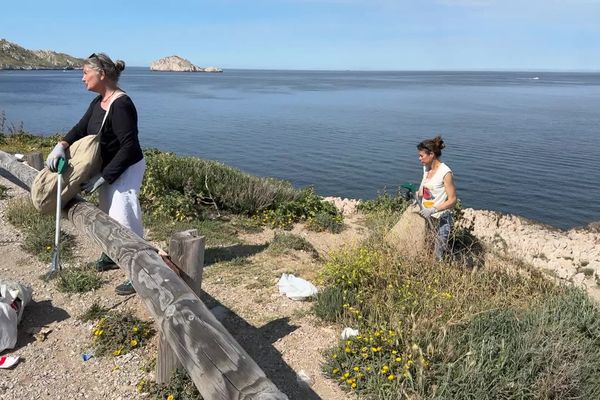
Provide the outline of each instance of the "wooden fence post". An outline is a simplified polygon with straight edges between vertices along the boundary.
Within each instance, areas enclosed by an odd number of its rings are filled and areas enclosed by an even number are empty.
[[[174,233],[171,237],[169,249],[169,256],[181,273],[181,277],[196,295],[200,296],[204,260],[205,236],[198,236],[197,229]],[[158,384],[167,384],[175,371],[182,366],[182,365],[161,332],[159,335],[159,343],[156,367],[156,379]]]
[[[33,168],[39,171],[43,169],[44,165],[44,162],[43,157],[41,152],[31,152],[24,155],[24,161],[25,161]]]

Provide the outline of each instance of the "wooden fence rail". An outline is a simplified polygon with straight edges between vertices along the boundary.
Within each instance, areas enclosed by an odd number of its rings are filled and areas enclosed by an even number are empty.
[[[265,375],[261,369],[213,315],[193,291],[180,277],[165,264],[155,247],[115,221],[96,207],[80,199],[75,199],[64,208],[68,219],[82,232],[90,238],[124,270],[132,281],[137,293],[144,302],[161,330],[163,336],[188,372],[204,399],[209,400],[282,400],[287,398]],[[37,171],[16,161],[10,154],[0,151],[0,166],[30,188]]]

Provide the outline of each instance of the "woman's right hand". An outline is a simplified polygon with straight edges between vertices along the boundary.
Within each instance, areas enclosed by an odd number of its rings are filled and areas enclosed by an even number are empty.
[[[67,156],[65,150],[65,148],[61,142],[56,145],[53,149],[48,156],[46,160],[46,165],[48,169],[52,172],[57,172],[58,168],[58,160],[61,158],[67,160]]]

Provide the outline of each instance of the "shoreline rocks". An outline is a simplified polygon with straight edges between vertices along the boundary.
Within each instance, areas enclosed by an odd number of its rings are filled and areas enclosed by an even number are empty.
[[[193,64],[188,60],[176,55],[173,55],[159,59],[151,63],[150,70],[155,71],[182,72],[202,72],[217,73],[222,72],[222,69],[215,67],[200,67]]]
[[[468,208],[463,210],[463,217],[460,222],[461,226],[471,229],[472,233],[496,253],[506,256],[519,259],[551,274],[561,279],[572,281],[576,284],[582,285],[585,278],[594,275],[600,284],[600,232],[595,231],[591,228],[575,228],[565,231],[528,220],[522,217],[485,210],[477,210]]]
[[[361,202],[361,200],[336,197],[329,196],[322,199],[335,205],[338,210],[345,216],[356,214],[358,211],[357,207]]]

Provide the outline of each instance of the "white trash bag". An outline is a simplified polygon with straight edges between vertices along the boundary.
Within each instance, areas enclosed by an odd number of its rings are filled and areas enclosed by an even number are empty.
[[[17,340],[17,325],[21,320],[25,306],[31,301],[32,291],[31,287],[12,281],[0,280],[0,352],[14,347]]]
[[[304,300],[311,297],[316,297],[318,290],[313,284],[301,278],[295,277],[294,275],[283,273],[278,283],[278,286],[280,294],[285,294],[289,298],[293,300]]]
[[[346,340],[352,337],[358,336],[360,334],[359,333],[358,329],[354,329],[349,327],[346,327],[342,332],[340,336],[340,337],[342,340]]]

